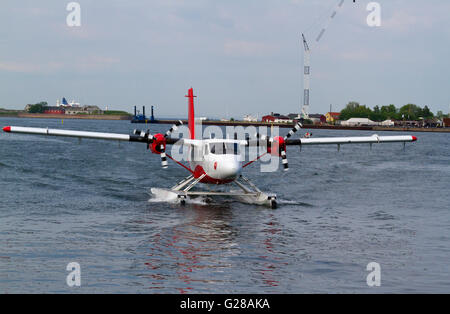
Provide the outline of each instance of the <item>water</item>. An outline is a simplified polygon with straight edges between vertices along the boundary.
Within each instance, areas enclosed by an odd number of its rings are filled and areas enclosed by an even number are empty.
[[[85,140],[79,144],[77,139],[2,133],[0,139],[0,293],[33,292],[70,293],[303,293],[310,292],[343,293],[403,292],[450,293],[450,195],[450,134],[415,133],[420,140],[403,148],[402,144],[374,145],[371,152],[368,145],[343,146],[338,154],[335,146],[295,148],[288,148],[289,172],[260,173],[258,164],[247,168],[246,175],[263,190],[277,193],[280,207],[276,210],[220,199],[209,205],[199,202],[184,207],[154,200],[148,191],[153,187],[169,187],[188,173],[171,162],[168,170],[161,170],[159,157],[148,152],[143,144]],[[0,118],[0,124],[128,133],[136,126],[125,121],[64,120],[64,124],[59,120]],[[66,264],[77,261],[81,267],[81,288],[71,288],[66,285]],[[366,283],[367,263],[374,261],[381,265],[381,286],[369,288]],[[313,130],[314,136],[354,136],[372,134],[364,131]],[[152,132],[165,131],[170,125],[151,126]]]

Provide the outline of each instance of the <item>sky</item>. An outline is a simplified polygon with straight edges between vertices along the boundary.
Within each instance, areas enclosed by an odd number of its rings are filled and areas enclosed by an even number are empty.
[[[324,113],[343,109],[350,100],[369,106],[394,104],[398,107],[410,103],[429,106],[434,113],[441,109],[446,114],[450,107],[450,0],[378,0],[381,7],[381,27],[370,27],[366,20],[370,13],[366,8],[370,1],[346,0],[317,43],[316,38],[340,0],[101,0],[79,0],[81,11],[81,27],[69,27],[66,22],[68,0],[29,1],[25,0],[2,0],[0,6],[0,108],[23,109],[26,104],[46,101],[52,105],[62,97],[98,107],[133,112],[133,106],[155,105],[156,117],[185,117],[187,113],[187,89],[193,86],[196,96],[196,116],[239,118],[246,114],[261,116],[271,112],[300,113],[303,91],[303,45],[300,39],[303,31],[311,47],[311,86],[310,113]]]

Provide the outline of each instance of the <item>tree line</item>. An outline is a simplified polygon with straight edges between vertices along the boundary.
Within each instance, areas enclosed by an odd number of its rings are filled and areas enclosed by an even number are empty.
[[[347,104],[345,108],[341,111],[340,120],[347,120],[351,118],[368,118],[373,121],[382,121],[390,119],[393,120],[419,120],[420,118],[427,119],[433,119],[435,116],[426,105],[422,108],[414,104],[408,104],[398,108],[393,104],[382,106],[376,106],[372,109],[364,105],[361,105],[357,102],[352,101]],[[436,117],[441,118],[446,116],[439,110]]]
[[[31,105],[28,111],[30,113],[43,113],[45,111],[45,107],[49,106],[47,102],[41,102],[36,104]]]

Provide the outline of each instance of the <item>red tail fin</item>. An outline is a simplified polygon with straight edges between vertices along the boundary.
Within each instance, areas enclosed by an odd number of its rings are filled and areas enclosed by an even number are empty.
[[[195,139],[195,123],[194,104],[194,97],[196,97],[193,93],[193,88],[190,88],[188,91],[188,95],[184,96],[189,98],[188,113],[188,126],[190,131],[191,139]]]

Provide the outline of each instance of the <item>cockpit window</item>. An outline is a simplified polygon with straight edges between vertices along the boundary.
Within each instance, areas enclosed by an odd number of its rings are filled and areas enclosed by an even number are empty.
[[[213,154],[219,155],[228,154],[238,155],[238,145],[233,143],[228,143],[221,142],[217,143],[210,143],[210,152]]]

